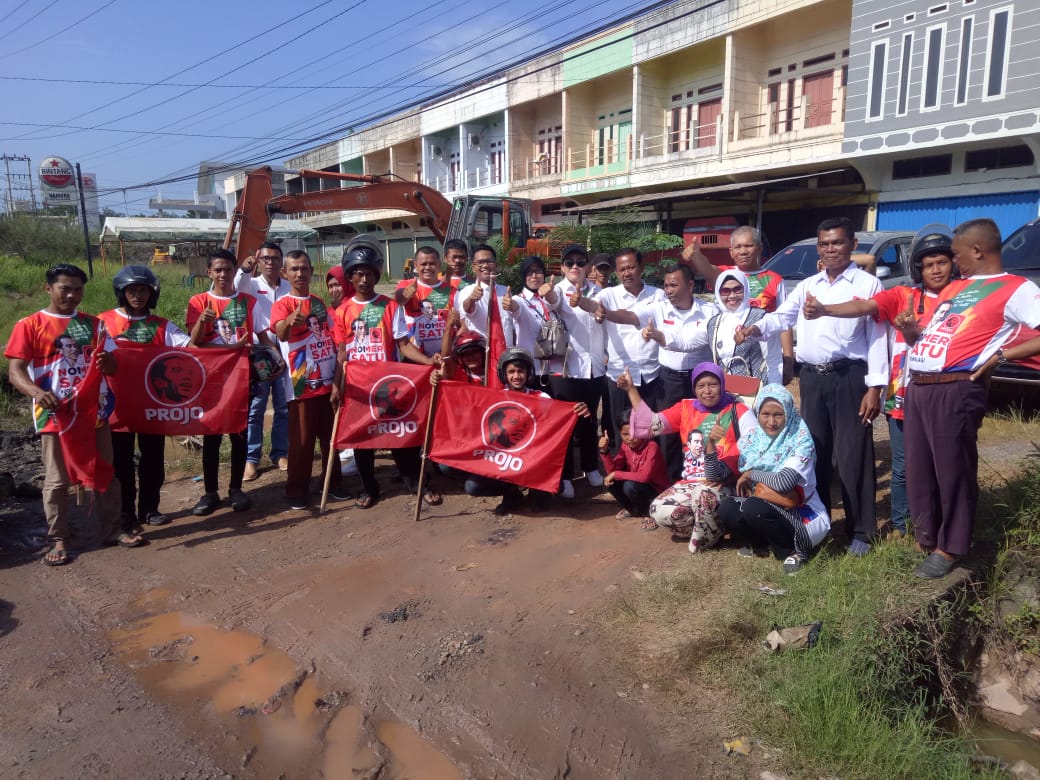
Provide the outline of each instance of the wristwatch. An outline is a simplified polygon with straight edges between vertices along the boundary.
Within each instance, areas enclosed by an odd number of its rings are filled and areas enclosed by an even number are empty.
[[[1009,362],[1009,361],[1001,347],[995,353],[998,361],[998,365],[1003,365]]]

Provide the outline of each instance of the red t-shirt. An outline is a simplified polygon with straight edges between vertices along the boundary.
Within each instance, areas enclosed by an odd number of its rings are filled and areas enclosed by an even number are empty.
[[[208,325],[202,339],[202,343],[221,345],[232,345],[246,336],[251,338],[256,330],[256,298],[246,293],[238,292],[229,297],[218,296],[209,291],[192,296],[187,306],[186,325],[188,332],[192,331],[201,314],[209,304],[216,312],[218,318]]]
[[[292,327],[285,342],[294,400],[330,394],[336,363],[336,343],[333,337],[333,324],[331,315],[323,301],[313,294],[305,298],[287,295],[277,300],[272,306],[270,331],[277,337],[277,325],[301,309],[307,318],[307,324]]]
[[[416,294],[403,306],[410,339],[428,358],[440,352],[448,313],[453,305],[456,289],[442,281],[431,287],[416,279],[417,287]],[[403,281],[398,284],[398,290],[410,285],[412,281]]]
[[[907,347],[901,331],[891,327],[889,331],[892,362],[888,387],[886,392],[885,413],[896,419],[904,419],[903,407],[907,382],[906,369]],[[909,307],[916,313],[921,302],[922,290],[918,287],[899,286],[881,292],[872,297],[878,306],[878,313],[875,318],[878,322],[893,323],[896,316]],[[938,300],[938,295],[933,293],[924,293],[923,311],[918,317],[919,323],[926,323],[930,320]]]
[[[697,409],[692,400],[685,399],[659,413],[680,436],[683,443],[683,462],[682,481],[704,481],[704,444],[711,429],[718,420],[725,430],[723,438],[715,445],[719,461],[725,463],[733,474],[738,474],[737,462],[739,457],[738,440],[739,420],[747,410],[746,405],[738,401],[717,412],[702,412]]]
[[[190,341],[189,337],[175,325],[165,318],[150,314],[142,317],[130,317],[122,309],[112,309],[97,316],[105,326],[108,335],[117,340],[122,339],[135,343],[177,347],[187,346]]]
[[[397,361],[397,339],[407,338],[408,333],[403,314],[396,302],[383,295],[378,295],[368,301],[359,301],[355,298],[343,302],[333,315],[334,326],[333,333],[337,345],[343,345],[346,350],[346,360]]]
[[[89,363],[98,343],[98,321],[96,317],[78,312],[72,315],[61,315],[42,310],[17,321],[5,350],[5,356],[26,361],[30,377],[36,385],[63,400],[71,396],[86,374]],[[33,401],[33,414],[34,426],[37,433],[57,433],[58,429],[51,412]],[[106,382],[102,381],[98,413],[99,422],[107,419],[114,405],[114,395],[109,392]]]

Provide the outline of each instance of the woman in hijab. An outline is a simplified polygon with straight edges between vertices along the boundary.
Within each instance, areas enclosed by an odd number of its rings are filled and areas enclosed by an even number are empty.
[[[716,281],[715,296],[720,312],[712,317],[707,324],[707,336],[714,361],[729,374],[754,377],[764,381],[768,379],[768,369],[764,349],[772,348],[771,344],[748,340],[739,345],[735,344],[734,335],[737,328],[752,325],[764,316],[765,310],[750,307],[750,289],[746,274],[736,269],[721,272]]]
[[[343,268],[339,265],[332,266],[326,275],[325,280],[329,298],[329,309],[333,311],[339,308],[343,301],[353,298],[355,291],[353,285],[346,278]]]
[[[627,372],[618,379],[618,386],[628,391],[633,410],[630,425],[633,437],[642,438],[677,432],[683,443],[683,466],[681,479],[657,497],[650,506],[650,516],[644,523],[643,530],[651,531],[661,526],[669,527],[675,535],[689,536],[689,550],[693,553],[716,544],[723,533],[717,518],[719,502],[732,493],[730,485],[735,481],[738,452],[737,444],[742,432],[749,432],[755,425],[747,407],[733,395],[726,393],[723,372],[715,363],[705,362],[698,365],[691,371],[694,399],[684,399],[662,412],[653,412],[640,397],[637,389],[630,382]]]
[[[784,557],[783,568],[786,574],[794,574],[803,567],[813,549],[823,540],[830,528],[830,519],[816,490],[815,473],[816,453],[808,428],[796,410],[792,395],[782,385],[770,384],[761,389],[753,407],[759,424],[741,440],[737,466],[740,472],[734,496],[726,498],[719,508],[719,516],[725,528],[748,546],[739,551],[743,556],[766,555],[771,547],[778,557]]]

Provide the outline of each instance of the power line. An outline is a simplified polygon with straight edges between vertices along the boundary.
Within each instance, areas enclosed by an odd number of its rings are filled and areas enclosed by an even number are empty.
[[[86,130],[93,131],[151,136],[173,136],[197,138],[207,138],[229,140],[253,140],[262,141],[271,140],[271,136],[247,136],[212,134],[197,134],[172,131],[157,131],[110,128],[99,126],[56,125],[43,123],[21,122],[0,121],[0,125],[26,127],[61,128],[82,131]],[[305,139],[289,137],[285,137],[277,140],[294,141]]]
[[[250,90],[259,89],[282,90],[296,90],[300,91],[325,89],[338,90],[359,90],[380,88],[384,85],[287,85],[265,84],[258,85],[240,84],[229,84],[165,82],[154,82],[107,80],[52,78],[25,76],[0,75],[0,80],[88,85],[121,86],[176,87],[188,87],[198,89],[239,89]],[[389,84],[395,88],[406,88],[426,86],[420,82],[415,84]],[[0,55],[1,59],[8,55]]]
[[[14,15],[29,3],[29,0],[23,0],[23,2],[19,3],[14,9],[3,16],[0,20],[0,25],[7,21],[10,17]]]
[[[58,0],[51,0],[53,1],[21,23],[10,29],[2,35],[0,35],[0,40],[5,39],[24,27],[31,22],[40,16],[60,1]]]
[[[11,57],[29,50],[58,37],[99,13],[116,2],[118,0],[109,0],[98,8],[58,31],[50,34],[45,38],[16,50],[0,55],[0,60]]]

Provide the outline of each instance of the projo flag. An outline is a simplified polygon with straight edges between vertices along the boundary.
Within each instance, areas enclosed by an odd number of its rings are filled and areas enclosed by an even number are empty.
[[[228,348],[186,348],[164,347],[120,341],[116,353],[118,372],[107,380],[115,394],[116,406],[111,419],[113,430],[127,430],[132,432],[175,436],[238,433],[246,429],[249,398],[249,350]]]
[[[334,442],[336,448],[392,449],[422,446],[429,412],[432,367],[398,362],[357,360],[346,363],[343,397],[343,406]]]
[[[474,474],[553,493],[557,492],[565,456],[577,418],[573,412],[573,404],[553,400],[535,395],[483,387],[455,381],[442,381],[435,412],[430,457],[438,462]]]

